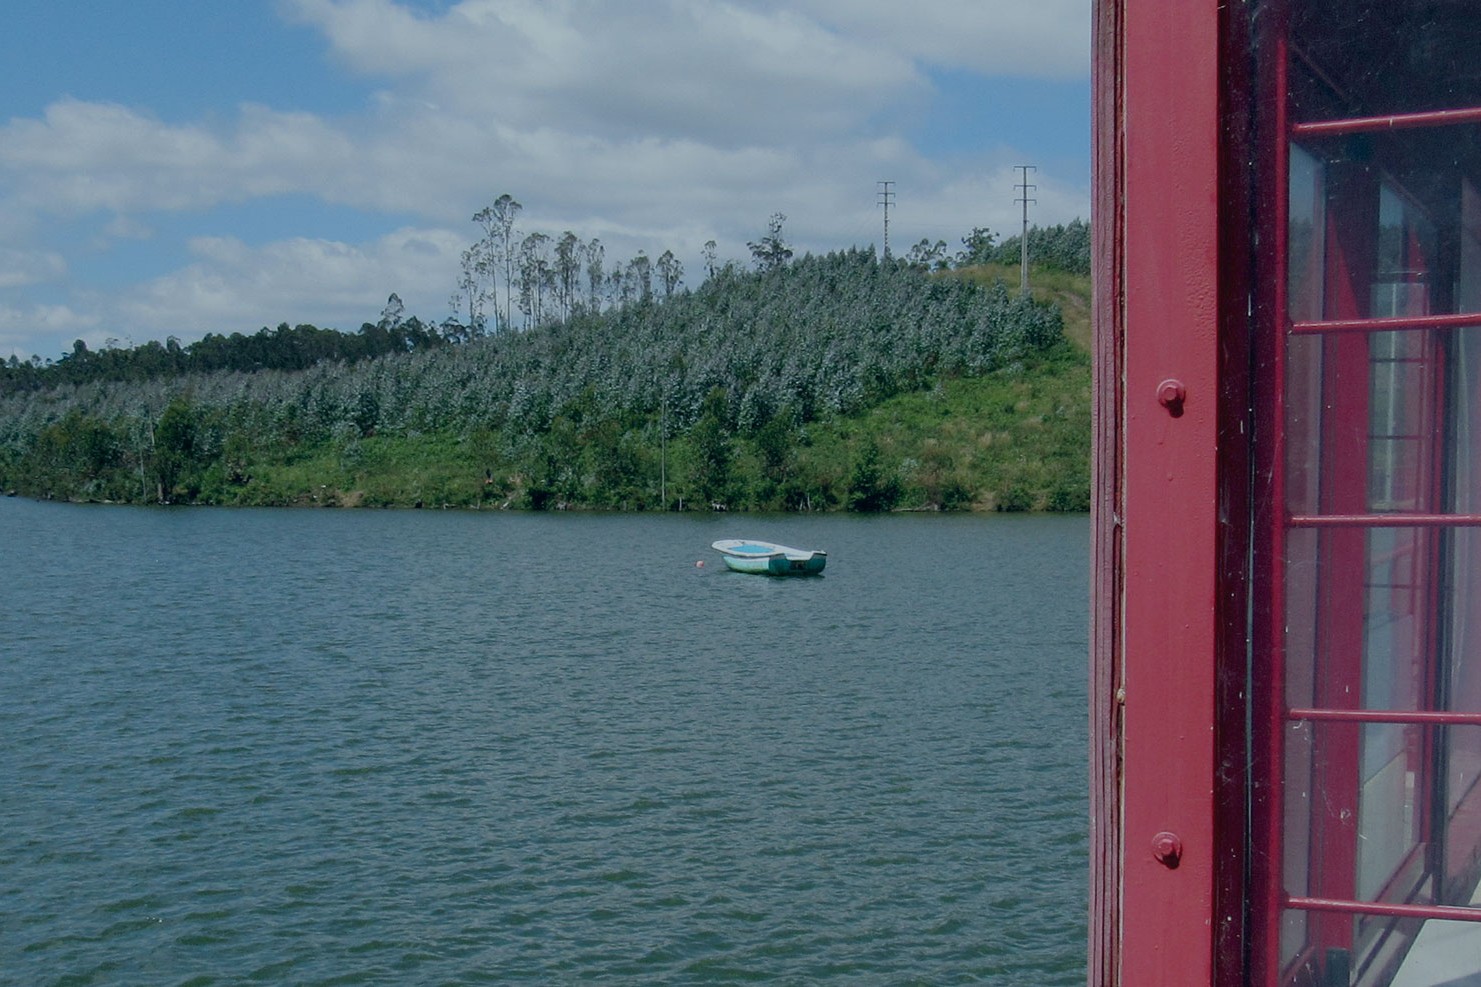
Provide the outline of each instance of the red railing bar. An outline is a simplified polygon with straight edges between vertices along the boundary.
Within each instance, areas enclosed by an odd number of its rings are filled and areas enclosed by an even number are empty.
[[[1404,918],[1433,919],[1469,922],[1481,922],[1481,908],[1437,905],[1430,906],[1348,901],[1342,900],[1288,896],[1285,903],[1288,908],[1310,911],[1336,912],[1360,915],[1377,915]]]
[[[1350,118],[1295,123],[1291,124],[1291,134],[1296,137],[1322,137],[1428,127],[1481,123],[1481,107],[1414,112],[1372,117]]]
[[[1471,514],[1400,513],[1396,512],[1379,514],[1327,515],[1293,515],[1287,518],[1287,526],[1294,528],[1354,528],[1433,527],[1481,527],[1481,515]]]
[[[1473,713],[1459,712],[1298,708],[1291,708],[1286,711],[1287,719],[1293,721],[1342,722],[1455,726],[1481,726],[1481,712]]]
[[[1429,329],[1449,329],[1481,326],[1481,312],[1426,315],[1324,320],[1320,321],[1300,321],[1289,324],[1289,332],[1296,334],[1355,332],[1410,331]]]

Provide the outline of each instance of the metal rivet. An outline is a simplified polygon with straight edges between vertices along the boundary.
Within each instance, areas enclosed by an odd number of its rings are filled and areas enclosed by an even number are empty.
[[[1152,841],[1152,852],[1155,859],[1169,869],[1176,869],[1179,865],[1183,851],[1183,845],[1181,840],[1176,834],[1164,831],[1157,834]]]
[[[1186,386],[1178,379],[1166,379],[1159,384],[1157,390],[1157,401],[1169,412],[1172,417],[1180,417],[1183,412],[1183,407],[1186,397]]]

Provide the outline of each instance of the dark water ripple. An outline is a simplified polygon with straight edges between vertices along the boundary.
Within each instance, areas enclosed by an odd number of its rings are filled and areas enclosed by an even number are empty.
[[[509,515],[91,509],[0,501],[0,984],[364,984],[813,982],[1035,985],[1083,984],[1085,945],[1085,526],[1084,519],[539,517]],[[821,580],[777,581],[725,573],[707,544],[737,534],[828,547],[831,567]]]

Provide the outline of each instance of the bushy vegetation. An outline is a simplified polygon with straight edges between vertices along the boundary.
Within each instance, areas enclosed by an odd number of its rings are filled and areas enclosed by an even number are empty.
[[[221,371],[302,370],[324,362],[355,362],[387,354],[419,351],[442,345],[448,340],[435,328],[418,320],[387,316],[377,324],[366,323],[354,334],[302,324],[290,328],[286,323],[251,335],[207,333],[200,341],[183,346],[173,336],[163,344],[155,340],[136,347],[108,347],[94,352],[78,339],[71,352],[53,362],[11,360],[0,364],[0,395],[94,381],[126,382]],[[401,303],[393,296],[387,310],[391,313]]]
[[[633,296],[619,305],[575,307],[528,331],[440,336],[389,312],[355,336],[306,327],[207,340],[187,348],[150,345],[111,356],[74,351],[49,378],[10,379],[0,401],[0,486],[32,496],[151,503],[402,505],[642,509],[1084,509],[1088,500],[1088,370],[1082,352],[1065,341],[1059,307],[1010,292],[1001,281],[932,275],[911,261],[878,261],[870,250],[761,262],[755,272],[719,267],[697,290]],[[338,345],[332,339],[373,341],[379,352]],[[230,351],[237,362],[209,363],[210,354]],[[771,243],[780,246],[780,217],[774,217]]]
[[[1089,224],[1078,219],[1069,223],[1046,227],[1031,227],[1028,232],[1028,243],[1031,268],[1035,265],[1071,274],[1089,276],[1091,263],[1090,248],[1091,242]],[[985,228],[976,228],[963,241],[963,249],[954,260],[957,268],[991,264],[1017,265],[1020,261],[1023,237],[1016,234],[998,244],[995,234]]]

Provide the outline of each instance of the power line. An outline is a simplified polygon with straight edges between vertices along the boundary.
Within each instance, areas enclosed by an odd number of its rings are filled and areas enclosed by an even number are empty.
[[[1028,171],[1037,171],[1036,166],[1020,165],[1014,167],[1021,172],[1022,181],[1014,186],[1021,191],[1021,196],[1013,201],[1022,204],[1021,259],[1021,293],[1027,294],[1029,290],[1028,243],[1028,207],[1030,203],[1036,204],[1037,200],[1028,196],[1029,191],[1036,190],[1037,186],[1027,182]]]
[[[889,239],[889,211],[896,193],[891,189],[895,182],[881,180],[876,183],[880,187],[878,193],[878,201],[884,211],[884,227],[883,258],[888,260],[890,256]]]

